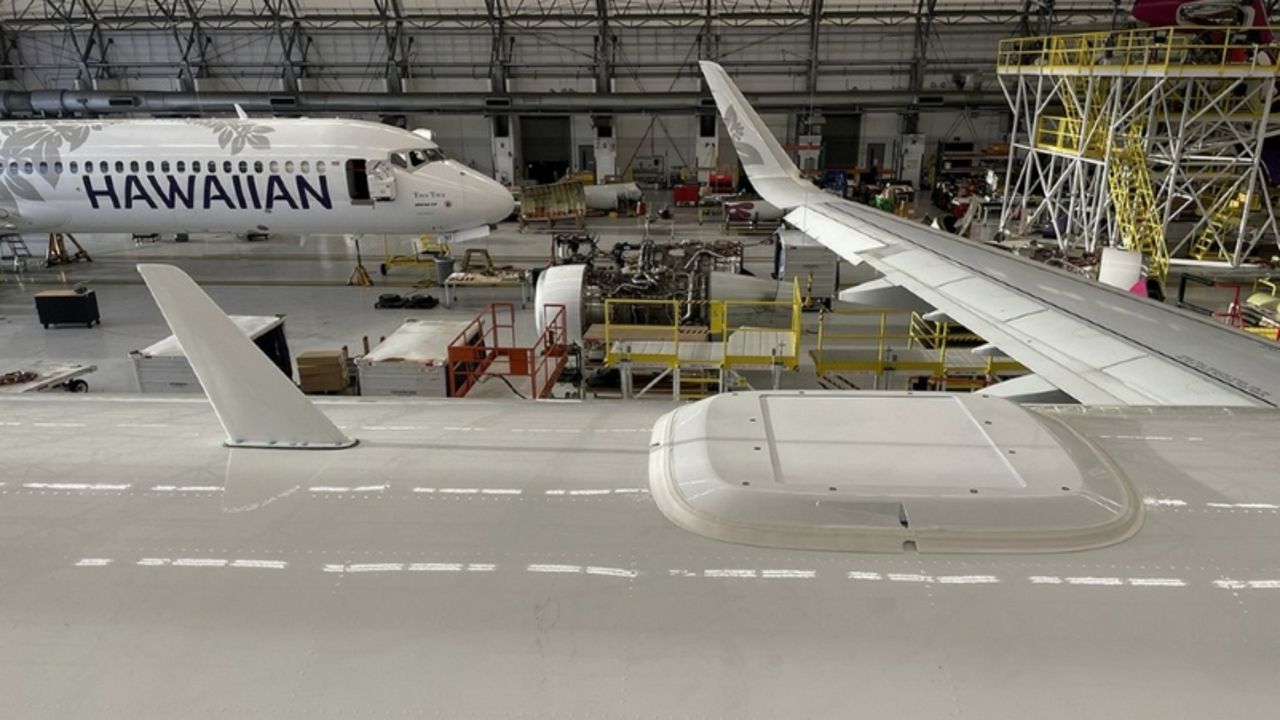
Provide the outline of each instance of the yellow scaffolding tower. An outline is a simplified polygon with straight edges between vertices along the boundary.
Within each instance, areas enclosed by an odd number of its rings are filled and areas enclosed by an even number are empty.
[[[1050,228],[1062,252],[1079,249],[1092,254],[1111,244],[1139,251],[1146,255],[1150,274],[1163,279],[1172,255],[1222,259],[1240,265],[1260,242],[1280,243],[1280,233],[1262,164],[1263,140],[1276,134],[1270,120],[1280,76],[1280,43],[1262,40],[1261,28],[1178,26],[1017,38],[1000,42],[996,70],[1013,115],[1000,231],[1016,237]]]

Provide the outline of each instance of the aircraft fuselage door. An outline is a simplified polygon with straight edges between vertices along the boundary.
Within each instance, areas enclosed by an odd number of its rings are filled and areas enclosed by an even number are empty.
[[[394,201],[396,196],[396,187],[395,178],[392,166],[387,161],[379,160],[370,160],[367,165],[367,181],[369,193],[372,199],[376,201]]]
[[[349,196],[353,204],[372,204],[366,164],[366,159],[348,159],[345,164],[345,171]]]

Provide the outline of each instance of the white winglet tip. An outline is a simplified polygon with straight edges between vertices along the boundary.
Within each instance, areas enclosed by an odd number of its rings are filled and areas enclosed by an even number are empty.
[[[357,441],[345,435],[270,361],[185,272],[174,266],[158,264],[139,264],[137,268],[188,359],[226,434],[225,444],[232,447],[299,449],[338,449],[354,446]]]

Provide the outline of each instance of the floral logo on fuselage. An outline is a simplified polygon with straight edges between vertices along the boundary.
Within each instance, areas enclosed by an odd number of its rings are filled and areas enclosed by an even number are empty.
[[[36,176],[43,179],[50,187],[56,187],[61,174],[49,170],[61,160],[63,151],[73,151],[83,145],[91,133],[102,129],[102,125],[95,123],[48,123],[32,124],[23,123],[0,127],[0,203],[0,207],[16,208],[18,199],[38,202],[45,198],[32,181]],[[28,162],[37,170],[33,173],[26,172],[24,166]]]
[[[269,149],[271,145],[268,135],[273,132],[273,127],[257,124],[247,120],[225,119],[199,119],[188,121],[192,124],[212,129],[216,134],[218,142],[220,148],[229,150],[232,155],[238,154],[248,147],[259,149]]]

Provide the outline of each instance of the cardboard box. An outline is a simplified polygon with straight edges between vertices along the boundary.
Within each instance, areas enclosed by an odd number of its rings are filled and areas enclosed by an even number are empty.
[[[301,389],[305,393],[341,392],[349,387],[348,360],[345,350],[335,351],[307,351],[297,355],[297,365]]]

